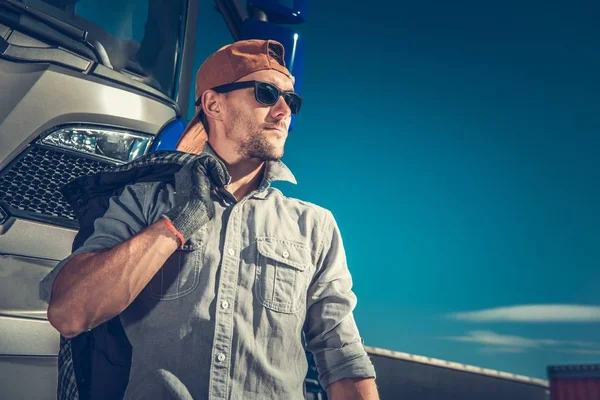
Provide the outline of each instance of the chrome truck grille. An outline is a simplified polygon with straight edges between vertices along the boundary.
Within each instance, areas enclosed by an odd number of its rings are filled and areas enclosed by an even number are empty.
[[[59,149],[44,147],[36,144],[31,146],[22,154],[0,172],[0,204],[11,215],[20,217],[64,224],[73,226],[77,224],[74,212],[64,199],[59,191],[61,187],[77,177],[98,172],[114,165],[114,164],[62,151]]]

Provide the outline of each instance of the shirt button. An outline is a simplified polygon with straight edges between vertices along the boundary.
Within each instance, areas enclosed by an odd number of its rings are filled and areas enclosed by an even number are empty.
[[[233,248],[229,248],[228,250],[228,254],[231,256],[232,256],[236,253],[235,252]]]
[[[226,301],[224,301],[221,303],[221,307],[224,309],[228,309],[229,305],[230,304]]]
[[[233,211],[236,213],[238,213],[239,209],[238,208],[234,208]]]
[[[284,258],[288,258],[289,257],[289,253],[288,251],[284,251],[282,255]]]
[[[222,353],[220,353],[219,355],[218,353],[217,359],[219,362],[223,362],[225,360],[226,356]]]

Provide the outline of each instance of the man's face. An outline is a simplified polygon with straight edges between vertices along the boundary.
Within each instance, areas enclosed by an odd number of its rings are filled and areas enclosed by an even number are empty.
[[[254,88],[245,88],[226,93],[225,98],[226,115],[224,119],[225,130],[227,137],[236,143],[236,150],[239,155],[246,159],[254,158],[264,161],[278,160],[283,156],[285,143],[291,119],[291,112],[289,107],[281,96],[273,106],[267,106],[260,103],[255,99]],[[285,75],[275,70],[265,70],[253,73],[244,77],[238,81],[247,81],[256,80],[270,83],[285,91],[293,90],[293,81]]]

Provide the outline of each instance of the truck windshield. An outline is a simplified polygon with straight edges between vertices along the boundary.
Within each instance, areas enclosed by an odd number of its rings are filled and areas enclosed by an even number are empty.
[[[137,80],[152,86],[171,98],[175,98],[180,65],[181,51],[186,18],[187,0],[19,0],[23,3],[55,17],[88,32],[88,37],[100,43],[106,52],[112,68]]]

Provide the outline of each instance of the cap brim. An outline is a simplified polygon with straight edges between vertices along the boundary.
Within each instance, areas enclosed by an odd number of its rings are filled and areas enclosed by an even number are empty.
[[[179,141],[176,146],[177,150],[193,154],[199,154],[203,152],[206,143],[208,139],[208,135],[203,125],[198,116],[199,113],[196,113],[187,126],[181,136]]]

